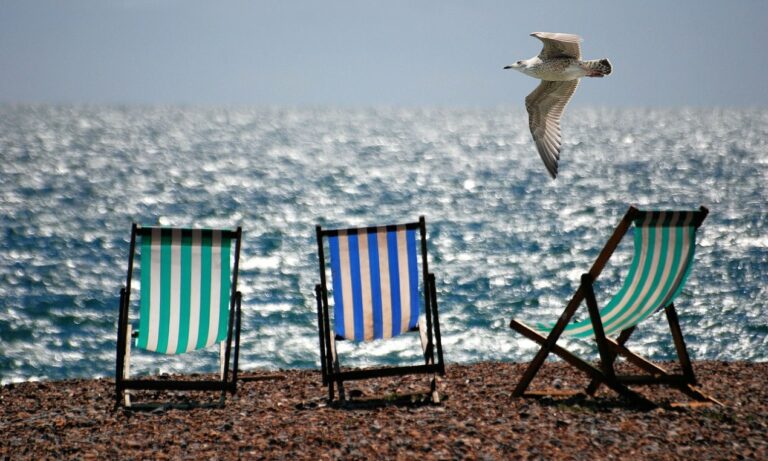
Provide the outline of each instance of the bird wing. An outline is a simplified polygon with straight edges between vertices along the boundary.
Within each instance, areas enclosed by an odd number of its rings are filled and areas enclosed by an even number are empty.
[[[542,81],[537,88],[526,97],[526,106],[529,116],[529,126],[539,154],[553,179],[557,176],[559,155],[561,148],[561,142],[560,119],[567,104],[578,86],[579,79],[565,81]]]
[[[567,57],[577,59],[581,59],[580,45],[579,44],[582,40],[580,36],[572,34],[540,32],[535,32],[530,35],[541,40],[544,45],[542,50],[539,55],[540,58],[545,59],[563,57]]]

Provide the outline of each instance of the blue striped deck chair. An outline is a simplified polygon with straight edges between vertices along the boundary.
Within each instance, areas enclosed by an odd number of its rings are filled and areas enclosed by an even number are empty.
[[[327,230],[316,227],[320,273],[320,283],[316,285],[316,296],[323,384],[328,386],[329,400],[334,401],[334,385],[338,387],[339,400],[345,401],[344,382],[378,377],[399,376],[414,374],[431,374],[431,400],[437,404],[440,398],[436,388],[435,374],[444,375],[444,368],[434,276],[429,272],[427,262],[426,224],[423,215],[418,222],[389,226]],[[345,340],[359,343],[393,338],[408,332],[419,332],[424,363],[398,366],[379,366],[362,369],[341,369],[336,346],[337,341]],[[329,268],[332,291],[327,285]],[[332,295],[333,304],[329,307],[329,290]]]
[[[696,388],[696,380],[680,327],[674,301],[681,291],[691,269],[694,255],[696,233],[709,211],[703,206],[697,211],[642,211],[634,207],[629,208],[588,273],[582,275],[579,287],[557,322],[552,324],[539,323],[529,326],[518,320],[512,320],[509,327],[542,346],[521,378],[513,392],[515,396],[548,394],[548,392],[525,392],[550,352],[554,353],[592,378],[585,392],[592,396],[602,383],[622,395],[644,405],[654,406],[652,402],[628,387],[629,385],[662,384],[677,388],[697,401],[719,403]],[[665,311],[682,372],[674,374],[631,351],[624,345],[640,323],[659,310]],[[594,284],[611,256],[630,228],[634,229],[634,251],[628,272],[619,290],[603,307],[599,308],[594,291]],[[556,344],[562,336],[580,339],[595,338],[600,359],[598,368]],[[638,375],[617,375],[614,368],[615,359],[620,356],[644,372]],[[578,321],[570,321],[584,300],[590,317]]]
[[[131,390],[221,391],[220,405],[224,403],[226,392],[234,393],[236,389],[241,317],[241,294],[237,290],[238,269],[242,229],[232,230],[147,227],[132,224],[128,270],[126,286],[121,289],[118,327],[116,373],[116,403],[131,406]],[[218,347],[220,358],[219,379],[154,379],[147,377],[132,379],[130,375],[131,348],[136,348],[154,354],[177,355],[212,348]],[[135,267],[139,274],[140,298],[134,307],[135,315],[131,315],[130,295]],[[138,324],[132,325],[131,321],[134,316]]]

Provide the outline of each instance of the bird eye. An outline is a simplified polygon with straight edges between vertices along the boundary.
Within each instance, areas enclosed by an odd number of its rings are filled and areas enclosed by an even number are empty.
[[[518,64],[518,65],[522,63],[522,61],[517,61],[516,64]]]

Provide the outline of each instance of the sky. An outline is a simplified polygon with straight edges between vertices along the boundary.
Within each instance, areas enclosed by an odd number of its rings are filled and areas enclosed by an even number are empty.
[[[0,0],[0,103],[165,104],[242,106],[437,107],[498,107],[519,104],[538,82],[503,65],[539,54],[541,43],[528,34],[537,31],[576,33],[583,37],[582,54],[585,59],[609,57],[615,72],[607,78],[583,81],[571,104],[577,106],[616,107],[768,107],[768,2],[763,0],[575,1],[524,2],[479,0],[346,0],[239,0]]]

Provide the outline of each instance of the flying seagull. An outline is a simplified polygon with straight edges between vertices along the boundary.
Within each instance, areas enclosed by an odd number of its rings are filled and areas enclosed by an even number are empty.
[[[580,48],[581,36],[561,33],[536,32],[531,34],[543,42],[543,47],[539,55],[504,67],[504,69],[515,69],[527,75],[542,80],[538,87],[525,98],[526,106],[529,116],[529,126],[539,154],[552,178],[556,178],[561,144],[560,119],[566,106],[576,89],[581,77],[601,77],[611,74],[612,66],[608,59],[582,61]]]

